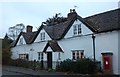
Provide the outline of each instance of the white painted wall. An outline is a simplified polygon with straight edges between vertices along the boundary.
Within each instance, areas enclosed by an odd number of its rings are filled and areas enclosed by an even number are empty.
[[[103,52],[107,52],[108,51],[113,52],[113,70],[115,74],[118,74],[118,34],[115,30],[114,32],[103,33],[96,35],[96,42],[95,40],[96,46],[96,60],[101,61],[102,61],[102,57],[101,53]],[[64,50],[64,54],[61,55],[62,59],[62,60],[66,59],[70,58],[68,59],[72,59],[72,55],[71,50],[84,50],[85,57],[93,58],[93,43],[92,36],[83,36],[79,37],[78,35],[78,37],[66,39],[61,39],[63,40],[58,41],[61,46]]]
[[[82,23],[81,26],[82,31],[82,35],[92,34],[93,33],[87,26]]]
[[[26,44],[25,40],[22,35],[21,35],[17,43],[17,45],[20,45],[20,40],[22,37],[23,41],[23,44]]]
[[[34,42],[40,42],[41,40],[40,34],[43,32],[45,32],[45,40],[48,41],[46,40],[51,40],[50,36],[48,35],[44,29],[42,29],[38,35]]]
[[[68,59],[72,59],[72,50],[84,50],[85,56],[88,57],[92,58],[92,53],[93,55],[92,50],[92,40],[91,36],[78,36],[78,37],[66,39],[61,39],[63,40],[58,41],[59,45],[61,46],[64,51],[65,52],[60,54],[63,54],[61,56],[62,60],[66,59],[70,58]],[[87,55],[88,54],[90,55]]]
[[[118,32],[114,31],[113,32],[109,32],[105,33],[97,34],[95,39],[97,40],[95,40],[96,46],[96,58],[98,61],[102,61],[102,57],[101,53],[104,52],[108,51],[113,52],[113,68],[114,74],[118,74],[119,71],[118,70],[120,65],[118,65],[119,63],[118,54],[120,54],[120,52],[118,53],[119,48],[118,43],[118,41],[120,45],[120,42],[118,40],[120,37],[120,30],[119,33],[119,38],[118,36]],[[58,43],[60,46],[64,51],[64,53],[61,53],[61,60],[64,60],[70,58],[68,59],[72,59],[72,52],[70,51],[75,50],[84,50],[85,57],[93,58],[93,46],[92,48],[93,43],[92,36],[88,35],[90,36],[82,36],[84,35],[80,36],[68,38],[65,38],[61,40],[58,41]],[[47,43],[47,41],[43,42],[39,42],[28,45],[29,44],[25,45],[19,45],[13,48],[12,49],[13,54],[12,58],[14,59],[18,58],[18,54],[28,53],[29,55],[29,60],[34,60],[34,59],[38,60],[38,52],[42,52]],[[53,61],[57,61],[58,57],[58,53],[57,52],[53,52]],[[44,53],[44,61],[47,61],[47,54]],[[30,51],[30,50],[32,47],[34,51]],[[48,50],[50,49],[49,47]]]
[[[19,54],[23,54],[28,53],[29,55],[29,60],[35,60],[33,59],[38,60],[38,52],[42,52],[47,42],[40,42],[38,43],[28,44],[16,46],[15,47],[11,49],[12,53],[12,59],[16,59],[19,58]],[[32,48],[33,51],[31,51]],[[45,57],[44,59],[46,60]]]
[[[118,71],[120,75],[120,31],[119,29],[118,36]]]
[[[72,36],[74,36],[73,31],[73,25],[77,24],[81,24],[82,35],[92,34],[93,32],[85,25],[80,21],[78,19],[76,20],[75,20],[73,24],[67,33],[64,38],[74,37]]]
[[[115,31],[113,32],[104,33],[96,35],[96,58],[97,60],[101,60],[102,62],[102,57],[101,53],[104,52],[108,51],[113,52],[113,69],[114,73],[118,74],[118,32]]]
[[[38,52],[42,52],[47,43],[48,42],[40,42],[38,43],[33,43],[30,49],[33,48],[34,51],[31,51],[31,56],[32,56],[34,56],[30,58],[33,60],[35,59],[38,60]],[[34,55],[32,55],[32,54],[33,54]]]

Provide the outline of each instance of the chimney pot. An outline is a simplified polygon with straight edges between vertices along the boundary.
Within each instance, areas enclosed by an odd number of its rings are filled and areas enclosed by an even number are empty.
[[[27,32],[32,32],[32,29],[33,27],[29,25],[27,25],[26,33]]]
[[[68,13],[67,18],[68,16],[68,20],[70,20],[78,14],[75,12],[75,9],[70,9],[70,13]]]
[[[70,13],[72,13],[72,9],[70,9]]]
[[[73,9],[73,12],[75,12],[75,9]]]

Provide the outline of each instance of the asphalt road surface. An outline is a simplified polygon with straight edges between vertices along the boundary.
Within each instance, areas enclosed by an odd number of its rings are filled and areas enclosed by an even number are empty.
[[[18,72],[13,72],[5,70],[2,70],[2,75],[23,75],[25,74],[16,73]]]
[[[36,77],[36,76],[24,74],[16,72],[4,70],[2,70],[2,77]]]
[[[38,76],[43,77],[47,77],[51,75],[51,77],[55,76],[56,77],[56,75],[59,76],[59,75],[63,75],[63,73],[51,72],[43,71],[39,71],[35,70],[37,71],[29,69],[20,67],[10,66],[2,66],[2,77],[40,77]]]

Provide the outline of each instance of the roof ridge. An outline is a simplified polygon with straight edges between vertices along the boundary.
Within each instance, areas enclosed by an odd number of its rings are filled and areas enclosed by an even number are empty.
[[[96,16],[100,15],[111,12],[118,10],[120,10],[120,8],[116,8],[118,9],[114,9],[106,11],[96,14],[83,18],[84,19]]]

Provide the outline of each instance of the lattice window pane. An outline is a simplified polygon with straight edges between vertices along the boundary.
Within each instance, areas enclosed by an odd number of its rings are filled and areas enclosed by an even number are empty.
[[[78,24],[78,34],[81,34],[81,24]]]

